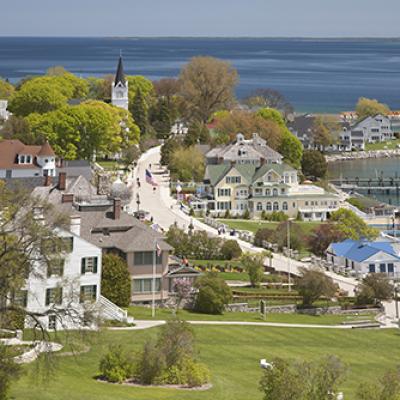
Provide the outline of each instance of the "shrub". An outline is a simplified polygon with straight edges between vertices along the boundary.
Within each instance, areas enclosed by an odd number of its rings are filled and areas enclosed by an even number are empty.
[[[381,273],[371,273],[364,278],[358,287],[357,304],[365,304],[378,303],[383,300],[388,300],[393,297],[394,287],[387,278],[385,274]]]
[[[197,362],[191,358],[184,358],[180,365],[180,374],[182,383],[186,384],[190,387],[195,387],[200,386],[210,381],[210,374],[209,370],[205,364]]]
[[[225,240],[221,248],[221,253],[224,259],[229,260],[235,259],[241,256],[242,252],[242,250],[236,240]]]
[[[131,293],[131,282],[127,264],[123,259],[116,255],[112,254],[108,254],[103,256],[101,287],[102,295],[117,305],[123,307],[129,306]]]
[[[242,217],[244,219],[250,219],[250,213],[248,209],[246,209],[243,214]]]
[[[231,290],[224,280],[215,273],[212,272],[202,276],[196,281],[195,285],[198,289],[198,293],[196,297],[195,306],[195,310],[202,313],[215,314],[222,314],[226,305],[232,300],[232,295]]]
[[[247,253],[242,256],[241,261],[245,269],[249,276],[250,284],[251,282],[252,287],[259,287],[264,275],[264,261],[265,255],[264,253],[258,254],[253,255],[249,253]]]
[[[231,216],[229,209],[227,209],[224,214],[224,218],[228,219],[232,217]]]
[[[255,235],[254,240],[254,244],[257,246],[262,246],[262,242],[265,241],[271,242],[273,239],[274,232],[272,229],[264,228],[260,228],[262,229],[258,229]]]
[[[131,356],[124,351],[120,345],[110,346],[108,353],[103,356],[100,361],[100,370],[102,375],[107,381],[112,382],[116,382],[120,383],[132,376],[133,370],[133,360]]]
[[[145,344],[142,352],[138,354],[138,360],[135,367],[135,371],[134,376],[137,381],[143,384],[150,384],[154,383],[156,379],[161,373],[165,365],[159,355],[159,351],[155,342],[149,339]]]

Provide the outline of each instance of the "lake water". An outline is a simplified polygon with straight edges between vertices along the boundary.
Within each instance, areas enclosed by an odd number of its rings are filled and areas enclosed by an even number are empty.
[[[389,178],[400,178],[400,157],[394,157],[392,158],[383,158],[369,159],[344,161],[329,163],[329,177],[334,178],[354,178],[358,177],[361,179],[372,179],[380,177]],[[370,196],[393,205],[400,205],[400,197],[394,193],[389,195],[380,193],[380,194],[377,193]]]
[[[140,74],[152,79],[177,76],[181,67],[192,57],[198,55],[209,55],[230,61],[237,69],[240,75],[240,80],[237,90],[238,97],[244,97],[254,89],[262,87],[273,88],[282,92],[299,111],[322,112],[335,112],[352,109],[360,96],[376,98],[396,109],[400,107],[400,40],[383,40],[379,39],[357,40],[260,39],[242,38],[229,39],[213,38],[18,38],[0,37],[0,76],[7,78],[14,82],[27,75],[43,74],[49,66],[60,65],[76,74],[84,76],[98,76],[114,73],[118,56],[121,49],[125,60],[125,66],[127,74]]]

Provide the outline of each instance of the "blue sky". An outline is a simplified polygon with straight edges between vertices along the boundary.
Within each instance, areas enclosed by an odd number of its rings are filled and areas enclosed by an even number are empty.
[[[1,19],[0,28],[1,36],[177,36],[292,36],[315,37],[400,37],[400,25],[398,18],[400,11],[400,0],[213,0],[10,0],[0,0]]]

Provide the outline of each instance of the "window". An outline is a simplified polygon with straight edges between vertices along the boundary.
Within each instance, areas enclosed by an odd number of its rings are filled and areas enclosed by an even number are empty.
[[[73,237],[64,237],[60,240],[62,240],[62,249],[64,252],[71,253],[73,250]]]
[[[217,209],[220,210],[230,210],[231,208],[231,202],[217,202]]]
[[[152,283],[153,279],[152,278],[149,278],[145,279],[134,279],[133,282],[133,289],[134,293],[151,293],[152,291]],[[161,290],[161,279],[156,277],[155,282],[155,292],[160,292]]]
[[[256,207],[257,211],[262,211],[262,203],[260,202],[258,202]]]
[[[55,304],[60,305],[62,302],[62,288],[56,287],[58,288],[50,288],[46,289],[46,300],[45,305],[47,306],[51,304]]]
[[[292,204],[293,208],[295,208],[296,207],[296,203],[294,201]]]
[[[282,210],[287,211],[288,209],[288,203],[287,202],[283,202],[282,206]]]
[[[97,296],[97,286],[95,285],[85,285],[80,287],[80,301],[81,303],[86,302],[91,302],[96,300]]]
[[[255,194],[258,195],[262,195],[262,189],[258,188],[255,189]]]
[[[274,202],[273,205],[273,209],[274,211],[278,211],[279,209],[279,203],[278,202]]]
[[[265,195],[268,196],[272,195],[271,194],[271,193],[270,189],[266,189],[265,191]]]
[[[22,164],[26,163],[25,162],[25,156],[24,155],[20,155],[19,159],[19,163]]]
[[[388,273],[393,275],[394,273],[394,264],[392,263],[388,263],[387,266],[388,271],[387,269],[387,271]]]
[[[308,206],[309,205],[308,201],[305,201],[305,206]]]
[[[81,274],[84,274],[89,272],[93,273],[97,273],[98,258],[96,257],[85,257],[81,259]]]
[[[228,188],[221,188],[223,189],[218,189],[218,196],[230,196],[231,194],[231,190]]]
[[[376,272],[375,265],[376,264],[369,264],[369,273],[374,273]]]
[[[49,277],[53,275],[61,276],[63,275],[64,267],[64,259],[57,258],[57,259],[50,260],[49,264],[47,267],[47,276]]]
[[[226,177],[226,183],[236,183],[240,184],[241,182],[241,177],[239,176],[231,176],[229,177],[230,176]]]
[[[379,265],[379,269],[381,273],[385,273],[386,271],[386,264],[383,263]]]
[[[281,188],[281,194],[285,194],[285,189],[283,188]]]
[[[151,251],[147,251],[145,252],[135,252],[134,255],[134,265],[152,265],[153,263],[154,253],[156,257],[156,264],[161,264],[162,262],[162,253],[161,255],[155,254],[156,252]]]
[[[279,189],[275,188],[273,190],[273,196],[278,196],[278,190]]]
[[[27,290],[18,290],[14,293],[13,300],[13,304],[22,307],[26,307],[27,305],[27,298],[28,294]]]
[[[56,328],[56,315],[52,314],[53,315],[49,315],[48,320],[48,329],[51,330],[55,330]]]

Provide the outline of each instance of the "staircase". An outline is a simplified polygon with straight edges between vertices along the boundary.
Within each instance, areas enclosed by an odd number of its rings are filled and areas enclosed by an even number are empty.
[[[128,317],[127,311],[119,307],[105,297],[100,295],[98,303],[100,315],[103,318],[107,320],[114,320],[122,322],[130,322],[134,319],[132,317]]]

